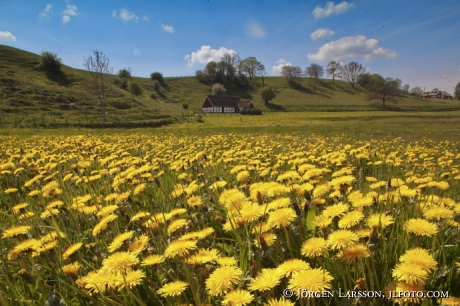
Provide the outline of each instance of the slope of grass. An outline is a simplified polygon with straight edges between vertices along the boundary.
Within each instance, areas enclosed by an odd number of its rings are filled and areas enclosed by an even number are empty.
[[[80,122],[88,123],[101,122],[100,105],[91,89],[91,75],[86,71],[64,66],[60,75],[48,76],[38,69],[41,56],[7,46],[0,46],[0,118],[2,124],[11,125],[27,126],[36,121],[47,123],[63,124],[69,122]],[[291,84],[281,77],[266,77],[263,85],[260,78],[256,77],[244,89],[233,85],[226,85],[228,95],[235,95],[244,100],[252,100],[256,107],[266,111],[361,111],[384,110],[380,101],[366,101],[364,89],[358,86],[355,90],[346,81],[322,79],[315,90],[307,78]],[[106,119],[111,122],[130,121],[143,121],[158,117],[159,113],[177,116],[201,110],[201,105],[206,95],[210,95],[211,85],[201,83],[194,77],[166,78],[158,91],[154,89],[153,81],[148,78],[136,78],[132,79],[140,84],[143,90],[142,95],[134,96],[126,90],[114,86],[107,103],[108,114]],[[441,111],[460,110],[459,101],[435,100],[426,100],[409,97],[402,97],[397,104],[388,103],[388,109],[403,111]],[[270,86],[276,89],[278,93],[276,98],[268,104],[263,103],[259,93],[265,86]],[[190,104],[187,112],[181,108],[184,103]]]

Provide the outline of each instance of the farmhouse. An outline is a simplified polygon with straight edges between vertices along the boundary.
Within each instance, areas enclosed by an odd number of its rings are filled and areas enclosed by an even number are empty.
[[[250,109],[254,108],[252,101],[241,101],[239,97],[235,96],[207,96],[204,101],[202,105],[202,113],[238,113],[245,109]]]
[[[452,100],[452,96],[448,93],[444,91],[437,91],[435,92],[427,92],[423,93],[422,98],[426,98],[433,99],[437,98],[438,99],[447,99]]]

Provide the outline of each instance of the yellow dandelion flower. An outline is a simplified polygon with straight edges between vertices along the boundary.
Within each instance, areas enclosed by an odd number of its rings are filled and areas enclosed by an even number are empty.
[[[13,226],[3,231],[2,238],[9,238],[14,237],[20,235],[26,235],[29,231],[31,228],[31,226]]]
[[[3,192],[6,194],[15,193],[19,190],[16,188],[9,188],[7,190],[6,188]]]
[[[203,265],[208,264],[215,263],[219,257],[219,253],[218,250],[214,249],[207,250],[205,249],[200,249],[196,254],[190,257],[186,260],[186,262],[192,265]]]
[[[76,276],[78,272],[81,267],[80,263],[76,262],[73,262],[73,263],[63,266],[62,265],[61,271],[62,269],[63,273],[67,274],[67,275],[75,277]]]
[[[354,263],[355,262],[360,259],[365,258],[370,256],[370,254],[366,246],[362,244],[354,244],[339,251],[337,255],[337,258],[342,261],[348,264]]]
[[[342,216],[338,223],[339,228],[343,229],[347,229],[359,224],[360,221],[364,219],[364,215],[362,212],[358,211],[354,210],[356,211],[351,211]]]
[[[322,214],[317,216],[316,216],[313,222],[314,225],[322,229],[326,229],[332,222],[332,218],[330,216],[326,216]]]
[[[250,176],[250,175],[249,171],[243,170],[245,171],[240,171],[237,175],[236,180],[237,178],[237,182],[247,182],[247,181]]]
[[[442,219],[453,219],[454,215],[454,211],[446,207],[440,206],[432,206],[427,209],[423,210],[423,214],[426,219],[431,220],[438,220],[438,221]]]
[[[285,227],[292,223],[296,218],[297,216],[295,211],[291,208],[283,208],[275,210],[269,213],[268,222],[270,226],[278,228],[283,227]]]
[[[296,295],[304,290],[311,292],[321,292],[331,288],[331,282],[333,278],[329,272],[321,268],[314,269],[309,269],[298,272],[293,275],[289,282],[289,288],[296,292]]]
[[[223,188],[226,184],[227,186],[227,182],[222,180],[218,181],[217,181],[212,184],[209,188],[212,189],[216,189]]]
[[[206,289],[209,295],[213,296],[217,296],[225,294],[233,289],[237,285],[241,282],[242,273],[239,267],[231,266],[221,266],[213,271],[210,275],[206,282]]]
[[[142,261],[141,266],[147,266],[159,264],[163,262],[164,262],[165,258],[159,255],[155,254],[147,257]]]
[[[237,266],[238,262],[237,261],[234,257],[221,257],[217,259],[217,263],[221,266]]]
[[[99,222],[99,223],[94,226],[92,233],[93,236],[97,236],[99,233],[107,228],[108,224],[118,218],[118,216],[113,214],[111,214],[104,216]]]
[[[291,201],[290,198],[284,197],[280,197],[282,198],[278,198],[272,201],[267,204],[267,210],[272,211],[270,210],[275,210],[281,208],[287,207],[287,206],[291,205]]]
[[[63,260],[65,260],[71,256],[76,252],[82,247],[83,243],[76,243],[68,247],[67,248],[63,253],[62,256]]]
[[[165,258],[173,258],[177,256],[182,257],[188,255],[190,251],[197,249],[197,241],[195,240],[174,240],[169,244],[164,253]]]
[[[197,206],[199,206],[203,204],[203,200],[202,200],[201,196],[193,196],[187,199],[187,204],[192,207]]]
[[[330,248],[334,250],[338,250],[349,247],[350,246],[354,244],[358,241],[358,237],[356,234],[349,230],[338,230],[329,235],[327,242],[327,244]]]
[[[132,270],[134,271],[130,271],[124,275],[123,276],[118,284],[118,288],[119,290],[125,288],[123,287],[127,287],[130,289],[141,284],[142,282],[142,278],[143,280],[146,276],[145,272],[141,270]]]
[[[440,302],[440,305],[447,306],[460,306],[460,297],[457,297],[451,296],[447,298],[442,298]]]
[[[327,206],[323,211],[322,213],[326,218],[330,218],[339,217],[346,213],[348,211],[349,207],[347,204],[339,203],[336,204],[331,206]]]
[[[249,292],[245,290],[238,289],[236,290],[231,292],[226,295],[222,301],[222,305],[239,306],[243,306],[248,304],[252,302],[254,298],[254,296]]]
[[[300,271],[306,270],[311,268],[309,263],[306,262],[300,259],[294,258],[285,261],[276,268],[281,272],[282,272],[282,277],[288,277]]]
[[[130,252],[117,252],[104,259],[102,263],[102,268],[101,270],[115,274],[119,272],[124,273],[132,271],[132,267],[140,262],[136,255]]]
[[[30,205],[27,203],[19,203],[12,207],[12,211],[14,215],[18,215],[24,212],[25,212],[25,208]]]
[[[248,288],[251,292],[256,290],[260,291],[264,291],[269,290],[280,284],[281,279],[284,272],[277,269],[274,269],[266,268],[261,270],[259,274],[255,277],[249,285]]]
[[[108,246],[108,250],[110,253],[113,252],[122,246],[124,242],[132,237],[134,233],[134,231],[127,231],[129,232],[122,233],[118,235],[113,239],[112,243]]]
[[[135,238],[133,242],[130,245],[129,244],[127,250],[136,255],[140,254],[147,246],[149,238],[147,235],[140,235],[140,236]]]
[[[301,249],[301,254],[306,257],[315,257],[323,255],[328,249],[327,243],[325,239],[323,238],[317,237],[313,237],[304,242]]]
[[[438,227],[434,224],[426,220],[418,218],[414,219],[410,219],[406,221],[404,225],[404,229],[408,232],[414,234],[418,236],[431,236],[435,235],[438,231]]]
[[[167,228],[167,233],[170,235],[176,231],[186,226],[187,224],[187,220],[185,219],[175,219],[177,220],[172,220],[169,224]]]
[[[146,185],[145,183],[143,183],[136,185],[136,187],[134,189],[133,194],[136,195],[140,194],[144,189],[145,191]]]
[[[258,236],[259,237],[254,239],[254,243],[257,247],[262,248],[268,247],[272,245],[273,245],[277,238],[277,235],[273,233],[265,232],[266,233],[262,233]]]
[[[84,288],[90,291],[90,293],[103,293],[108,290],[112,290],[116,289],[122,279],[120,275],[118,275],[102,270],[91,272],[87,274],[87,275],[76,281],[77,285],[79,283],[84,284]]]
[[[387,227],[388,225],[393,224],[394,221],[392,216],[388,216],[384,214],[382,214],[377,213],[369,216],[366,221],[367,222],[367,226],[371,228],[375,226],[375,227],[379,227],[380,226],[383,228]]]
[[[268,300],[266,304],[263,305],[268,306],[295,306],[295,303],[288,300],[287,301],[284,297],[280,299],[273,298],[269,300]]]
[[[401,281],[411,285],[419,285],[424,286],[426,282],[427,278],[428,272],[420,267],[419,265],[413,263],[403,262],[405,263],[398,264],[392,272],[392,276],[398,281]]]
[[[164,297],[174,296],[178,296],[182,294],[183,291],[187,288],[189,284],[185,282],[177,280],[166,284],[158,290],[157,289],[157,293]]]
[[[437,270],[437,262],[429,252],[430,251],[420,248],[414,248],[407,251],[400,257],[400,261],[403,263],[409,263],[414,264],[418,266],[424,270],[428,272],[430,272],[433,270]]]

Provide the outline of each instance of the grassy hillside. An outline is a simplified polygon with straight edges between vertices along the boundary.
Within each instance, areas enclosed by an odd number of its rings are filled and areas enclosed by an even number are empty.
[[[1,123],[21,122],[26,123],[35,120],[61,123],[66,120],[87,122],[100,121],[101,117],[98,112],[100,107],[93,92],[89,90],[91,82],[89,72],[64,66],[59,76],[47,77],[38,67],[41,56],[7,46],[0,46],[0,115]],[[308,79],[301,79],[298,83],[290,84],[282,77],[266,77],[263,86],[260,78],[254,78],[246,89],[227,85],[227,94],[240,96],[244,100],[252,100],[257,107],[264,110],[285,111],[317,111],[382,110],[381,101],[366,101],[364,89],[358,87],[354,89],[344,81],[336,80],[334,85],[330,79],[322,79],[315,92]],[[154,88],[153,81],[148,78],[133,78],[143,88],[143,93],[137,97],[125,90],[114,86],[108,102],[108,119],[113,122],[158,118],[162,114],[183,114],[182,103],[189,103],[189,111],[199,111],[204,97],[210,93],[210,85],[202,84],[194,77],[184,77],[182,78],[165,78],[165,82],[157,93]],[[459,101],[427,100],[404,97],[396,104],[388,103],[389,108],[394,110],[435,111],[458,110],[460,105]],[[278,90],[278,96],[266,106],[262,101],[259,93],[264,86],[272,86]]]

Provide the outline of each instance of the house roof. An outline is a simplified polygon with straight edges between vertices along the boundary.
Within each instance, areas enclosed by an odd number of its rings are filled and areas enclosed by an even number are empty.
[[[447,96],[452,96],[450,94],[444,91],[440,91],[441,94]]]
[[[240,109],[249,108],[252,102],[253,101],[240,101],[238,104],[238,106]]]
[[[211,102],[213,106],[218,107],[238,107],[239,101],[240,103],[240,98],[236,96],[207,96],[206,98]]]

